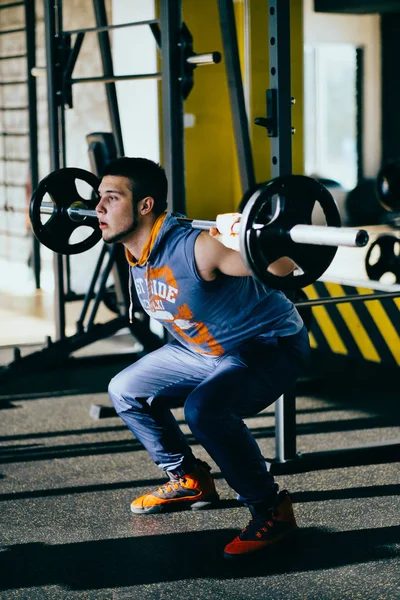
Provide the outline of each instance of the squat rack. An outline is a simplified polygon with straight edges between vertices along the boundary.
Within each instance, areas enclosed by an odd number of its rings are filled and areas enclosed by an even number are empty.
[[[104,0],[93,0],[96,27],[63,31],[63,0],[44,0],[46,59],[46,68],[32,67],[32,74],[36,76],[47,74],[48,123],[50,146],[50,171],[66,167],[66,148],[65,109],[73,107],[72,86],[79,83],[97,82],[105,84],[109,116],[118,156],[124,156],[123,140],[115,85],[116,81],[131,79],[162,79],[162,119],[164,164],[169,183],[169,210],[185,213],[185,181],[183,103],[193,87],[193,71],[198,66],[218,63],[221,58],[219,53],[196,54],[193,50],[192,36],[182,21],[182,0],[164,0],[160,4],[160,18],[115,25],[108,25]],[[64,285],[69,283],[69,267],[68,258],[60,254],[54,254],[55,292],[54,296],[56,340],[47,339],[47,347],[22,357],[19,348],[14,349],[14,361],[0,371],[0,380],[7,380],[22,372],[61,364],[76,350],[113,334],[125,327],[129,328],[136,339],[142,344],[144,353],[162,345],[160,338],[150,330],[148,319],[144,316],[129,323],[127,302],[123,314],[103,324],[94,324],[92,315],[85,330],[82,326],[82,317],[78,322],[80,329],[74,336],[66,337],[65,303],[69,298]],[[148,24],[161,51],[162,72],[120,76],[114,75],[109,31],[122,27],[133,27]],[[103,70],[103,76],[73,79],[72,75],[85,35],[89,32],[97,33]],[[109,262],[116,259],[111,251]],[[117,268],[116,277],[120,278],[121,270]],[[101,261],[104,257],[104,251],[100,256]],[[88,306],[87,297],[84,304]]]
[[[291,96],[290,57],[290,0],[268,0],[269,44],[269,65],[270,87],[266,92],[266,104],[267,116],[256,118],[255,123],[266,128],[271,142],[271,173],[273,178],[292,174],[292,127],[291,110],[294,100]],[[241,73],[234,13],[232,0],[218,0],[226,70],[229,89],[229,93],[241,182],[243,192],[255,185],[255,177]],[[297,456],[296,447],[296,411],[295,407],[296,395],[294,389],[277,400],[275,404],[275,458],[273,462],[277,464],[292,460]]]
[[[290,0],[268,0],[269,72],[270,88],[266,90],[266,116],[255,118],[255,124],[265,128],[270,139],[272,178],[292,174],[292,135],[296,132],[292,126],[292,107],[295,101],[291,94],[290,23]],[[302,454],[297,452],[296,399],[296,390],[293,389],[275,401],[275,457],[267,460],[273,473],[301,471],[330,466],[344,466],[352,464],[362,464],[366,461],[390,460],[400,449],[400,440],[385,441],[365,446]],[[255,180],[244,97],[232,0],[218,0],[226,69],[239,168],[243,192],[254,184]],[[320,304],[348,302],[400,296],[399,291],[389,292],[376,292],[362,297],[343,297],[295,302],[296,306],[309,308]]]
[[[269,24],[269,50],[270,88],[266,93],[267,118],[257,118],[254,123],[265,127],[271,142],[271,169],[273,178],[292,173],[292,136],[295,131],[292,125],[291,108],[295,101],[291,94],[290,27],[290,0],[268,0]],[[281,473],[355,464],[363,464],[367,461],[393,460],[400,450],[400,439],[395,439],[368,445],[302,454],[297,452],[296,432],[296,392],[294,390],[275,401],[275,458],[270,461],[271,472]],[[342,297],[327,299],[295,302],[297,307],[305,306],[309,307],[330,302],[334,303],[344,302]],[[399,290],[382,293],[376,292],[363,297],[362,300],[400,296]],[[352,302],[361,299],[347,297],[346,300]]]

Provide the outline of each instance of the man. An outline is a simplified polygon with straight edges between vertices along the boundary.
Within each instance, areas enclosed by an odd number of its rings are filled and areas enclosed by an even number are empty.
[[[238,237],[231,230],[241,215],[232,214],[217,216],[217,229],[210,232],[195,230],[167,212],[167,181],[162,167],[144,158],[120,158],[106,166],[99,189],[100,199],[96,209],[104,242],[123,242],[130,267],[130,289],[133,285],[143,308],[172,334],[174,340],[139,360],[112,379],[109,386],[109,395],[119,415],[170,480],[165,485],[134,500],[130,507],[134,514],[154,513],[175,508],[203,509],[219,499],[208,465],[194,456],[169,407],[182,399],[186,421],[195,437],[217,464],[227,482],[235,491],[239,500],[249,507],[253,519],[225,549],[225,558],[240,558],[263,549],[292,531],[297,526],[288,491],[279,491],[256,442],[242,420],[263,410],[294,385],[309,349],[307,332],[297,310],[282,292],[266,288],[253,279],[234,247]],[[284,258],[273,264],[274,274],[285,275],[295,267],[290,259]]]

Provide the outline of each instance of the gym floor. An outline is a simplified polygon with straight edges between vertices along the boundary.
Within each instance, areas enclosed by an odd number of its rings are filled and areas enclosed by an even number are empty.
[[[131,335],[120,335],[77,354],[76,360],[50,373],[37,373],[3,385],[0,398],[1,422],[0,447],[1,508],[0,599],[96,599],[107,600],[150,599],[243,600],[247,599],[296,600],[398,600],[400,593],[399,545],[400,539],[399,464],[393,451],[366,453],[353,462],[346,452],[312,466],[304,461],[318,452],[378,443],[399,438],[398,370],[391,371],[373,364],[356,364],[316,355],[309,371],[299,380],[297,397],[298,449],[305,457],[287,465],[276,478],[281,488],[291,491],[299,529],[290,540],[245,564],[228,563],[222,559],[223,547],[248,520],[248,510],[239,506],[216,466],[191,435],[184,422],[181,409],[174,410],[198,457],[210,462],[221,497],[219,505],[209,511],[191,511],[149,516],[133,515],[128,508],[133,498],[165,481],[161,474],[120,420],[113,416],[96,421],[90,414],[93,404],[110,405],[106,392],[109,379],[132,359],[124,350],[135,343]],[[10,290],[1,292],[2,349],[0,365],[12,360],[12,343],[30,344],[52,324],[47,309],[40,313],[30,295]],[[266,457],[275,456],[274,412],[270,409],[247,421]],[[51,298],[44,291],[39,304],[51,307]],[[114,358],[103,358],[109,352]]]

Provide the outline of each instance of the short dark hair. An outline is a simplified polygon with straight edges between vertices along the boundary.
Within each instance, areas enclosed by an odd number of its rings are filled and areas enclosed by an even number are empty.
[[[148,196],[153,198],[155,202],[153,212],[158,215],[165,211],[167,207],[167,202],[168,184],[165,171],[161,165],[149,159],[136,157],[122,157],[113,160],[108,163],[103,170],[102,177],[109,175],[114,176],[122,176],[128,178],[132,184],[132,192],[133,202],[136,203]]]

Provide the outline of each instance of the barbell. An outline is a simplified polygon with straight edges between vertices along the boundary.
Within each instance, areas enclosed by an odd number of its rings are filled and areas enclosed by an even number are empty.
[[[238,229],[241,255],[249,271],[261,282],[273,288],[292,290],[300,289],[312,283],[324,273],[331,263],[339,246],[364,247],[370,238],[364,229],[341,228],[340,215],[335,201],[329,191],[315,179],[301,175],[289,175],[279,177],[258,185],[247,192],[241,203],[243,209]],[[82,169],[72,167],[57,170],[51,173],[40,182],[31,199],[29,212],[34,234],[43,245],[60,254],[78,254],[91,248],[102,238],[95,209],[99,199],[97,190],[100,182],[96,175]],[[272,274],[268,269],[270,264],[283,257],[290,257],[297,267],[292,274],[282,277]],[[215,221],[198,220],[178,217],[179,221],[196,229],[209,229],[216,226]],[[73,232],[83,225],[94,230],[84,240],[71,244],[70,239]],[[92,189],[90,199],[82,198],[76,185],[79,180],[86,182]],[[327,225],[317,226],[312,224],[313,213],[317,208],[322,211]],[[48,221],[43,222],[42,215],[49,215]],[[45,200],[47,194],[51,201]]]

